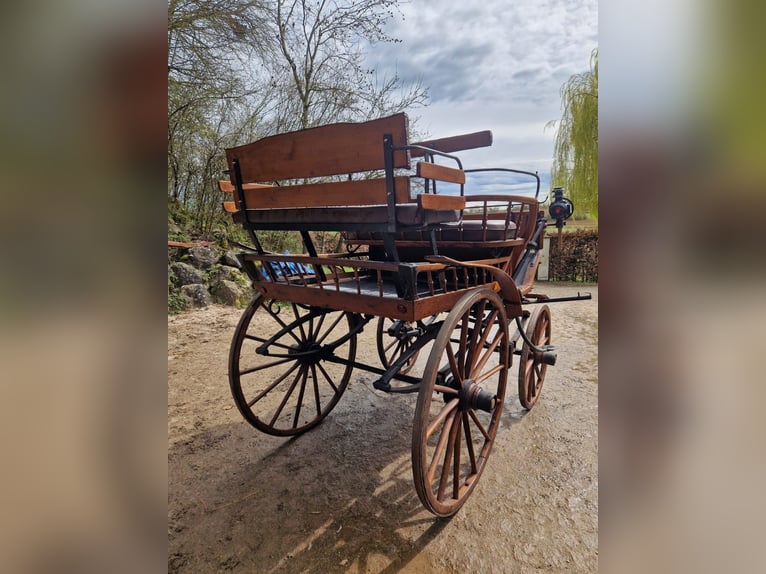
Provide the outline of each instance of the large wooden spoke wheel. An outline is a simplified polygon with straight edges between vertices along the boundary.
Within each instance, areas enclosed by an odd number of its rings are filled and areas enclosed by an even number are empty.
[[[528,344],[524,342],[520,358],[518,385],[520,403],[527,409],[531,409],[539,398],[548,366],[542,359],[541,355],[530,348]],[[551,343],[551,315],[548,305],[537,306],[527,324],[526,333],[527,337],[535,346],[542,347]]]
[[[412,440],[413,476],[418,496],[425,507],[436,515],[444,517],[452,515],[459,510],[475,487],[484,469],[495,439],[503,406],[507,377],[508,327],[503,302],[496,293],[487,289],[477,289],[463,297],[448,315],[435,341],[426,365],[417,400]]]
[[[335,406],[348,385],[356,352],[356,333],[349,335],[353,330],[354,316],[348,313],[304,307],[291,303],[268,300],[258,295],[245,310],[234,334],[229,357],[229,377],[231,389],[236,405],[245,419],[259,430],[272,435],[284,436],[300,434],[317,425]],[[341,358],[343,364],[328,359]]]

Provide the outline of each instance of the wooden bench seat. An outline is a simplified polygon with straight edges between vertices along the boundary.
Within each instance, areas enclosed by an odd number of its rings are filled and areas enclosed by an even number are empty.
[[[436,188],[434,183],[426,183],[424,192],[412,198],[410,182],[411,177],[460,185],[461,190],[466,178],[459,161],[455,159],[455,167],[435,163],[434,156],[442,152],[422,146],[411,148],[407,143],[407,118],[404,113],[358,124],[341,123],[267,137],[252,143],[226,150],[231,180],[220,184],[221,191],[233,194],[233,201],[224,201],[224,210],[233,214],[234,219],[252,231],[263,230],[336,231],[359,230],[393,233],[401,229],[431,229],[442,224],[459,222],[465,199],[452,195],[428,193]],[[401,170],[410,169],[410,151],[417,157],[425,158],[416,167],[414,176],[401,174]],[[481,145],[488,138],[469,133],[471,146]],[[448,150],[455,145],[452,138],[442,145]]]

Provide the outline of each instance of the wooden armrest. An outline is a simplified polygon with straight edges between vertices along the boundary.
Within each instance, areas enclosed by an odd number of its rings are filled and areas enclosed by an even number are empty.
[[[218,186],[220,191],[226,193],[233,193],[236,188],[229,180],[218,181]],[[268,184],[245,183],[243,186],[243,190],[247,190],[265,188],[270,188],[275,186]]]
[[[464,150],[491,146],[493,139],[491,131],[484,131],[461,135],[419,142],[412,145],[418,145],[446,153]],[[412,158],[424,156],[425,152],[419,149],[411,149],[409,154]]]
[[[465,184],[465,173],[460,169],[448,167],[427,162],[418,162],[416,171],[417,175],[424,178],[429,179],[460,184]]]
[[[421,209],[436,210],[462,210],[465,206],[465,197],[461,196],[456,196],[432,194],[419,194],[417,197],[418,204]]]

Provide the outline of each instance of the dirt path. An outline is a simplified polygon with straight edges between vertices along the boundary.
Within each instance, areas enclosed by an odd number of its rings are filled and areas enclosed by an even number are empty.
[[[228,347],[241,310],[216,306],[168,318],[168,372],[169,572],[417,572],[595,572],[598,564],[597,287],[540,284],[537,289],[552,296],[573,295],[578,289],[592,291],[594,300],[552,304],[554,342],[558,349],[558,364],[549,370],[540,401],[528,414],[517,401],[515,364],[509,375],[504,422],[479,485],[464,507],[450,520],[439,520],[422,508],[411,479],[410,445],[415,395],[384,395],[371,389],[372,375],[355,370],[349,388],[336,408],[319,427],[293,440],[262,435],[242,419],[229,394],[227,374]],[[378,364],[373,328],[361,334],[357,360]]]

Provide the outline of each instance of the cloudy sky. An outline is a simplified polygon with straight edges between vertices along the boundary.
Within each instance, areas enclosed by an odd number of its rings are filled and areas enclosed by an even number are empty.
[[[405,20],[395,19],[387,30],[403,43],[373,46],[368,62],[382,75],[396,72],[404,83],[420,80],[429,89],[430,105],[409,114],[418,118],[417,129],[438,137],[489,129],[494,133],[493,147],[460,154],[469,167],[508,167],[539,172],[543,181],[542,194],[548,191],[555,129],[544,130],[546,122],[561,118],[560,86],[573,74],[587,70],[591,51],[597,47],[598,35],[597,0],[464,0],[432,1],[415,0],[401,7]]]

